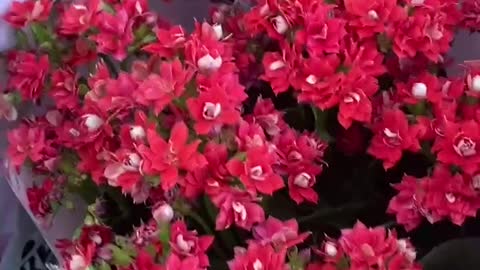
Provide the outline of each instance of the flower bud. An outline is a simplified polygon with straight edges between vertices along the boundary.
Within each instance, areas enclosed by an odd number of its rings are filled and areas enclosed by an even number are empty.
[[[412,95],[416,98],[420,98],[418,99],[425,98],[427,95],[427,86],[423,83],[414,83],[411,90],[412,91]]]
[[[130,137],[134,140],[142,140],[146,135],[144,128],[140,126],[132,126],[129,133],[130,133]]]
[[[218,40],[220,40],[223,36],[223,29],[221,24],[216,24],[212,26],[213,29]]]
[[[153,211],[153,218],[159,223],[167,223],[171,221],[173,219],[174,213],[173,209],[169,204],[165,203],[163,204],[157,205]]]
[[[221,66],[222,64],[222,60],[221,56],[216,56],[218,57],[214,58],[209,54],[207,54],[199,59],[198,58],[197,64],[198,68],[202,71],[211,72],[218,70]]]
[[[480,92],[480,75],[475,75],[472,79],[470,89],[472,90],[470,91],[476,92]]]
[[[87,128],[89,132],[93,132],[97,130],[103,125],[104,121],[98,116],[94,114],[87,114],[83,116],[85,125]]]

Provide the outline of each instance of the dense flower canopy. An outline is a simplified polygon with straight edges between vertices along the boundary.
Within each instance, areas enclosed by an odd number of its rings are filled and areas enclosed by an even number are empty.
[[[362,155],[373,160],[363,171],[368,171],[379,163],[381,172],[402,168],[400,162],[414,155],[429,160],[419,175],[405,175],[392,186],[395,191],[386,211],[406,231],[414,230],[424,221],[435,223],[445,219],[460,226],[480,209],[480,66],[475,60],[464,64],[464,75],[447,77],[444,70],[451,62],[447,55],[458,29],[480,30],[480,0],[428,0],[247,0],[214,7],[208,19],[196,22],[192,34],[177,25],[170,25],[149,10],[147,0],[80,0],[76,1],[27,0],[14,2],[4,19],[17,30],[17,47],[6,54],[8,77],[0,102],[0,117],[15,121],[20,104],[41,104],[47,109],[45,114],[26,118],[8,133],[10,165],[18,169],[27,165],[43,180],[27,190],[29,205],[36,218],[49,221],[60,207],[71,207],[71,194],[81,195],[90,207],[78,236],[58,242],[66,270],[172,270],[225,269],[236,270],[421,269],[415,261],[416,253],[410,241],[381,226],[370,228],[359,221],[350,229],[342,228],[339,238],[320,237],[316,227],[305,226],[300,216],[278,217],[272,214],[277,203],[287,200],[291,208],[311,211],[322,203],[321,188],[325,173],[339,164],[331,161],[328,154],[339,153],[344,157]]]

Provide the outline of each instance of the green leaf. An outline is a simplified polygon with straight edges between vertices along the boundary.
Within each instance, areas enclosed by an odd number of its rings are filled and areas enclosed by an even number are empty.
[[[53,33],[50,33],[48,29],[44,25],[40,24],[34,24],[31,24],[31,29],[36,41],[39,43],[37,44],[51,43],[55,38]]]
[[[106,262],[103,262],[99,265],[98,270],[111,270],[110,264],[109,266]]]
[[[133,259],[131,258],[127,252],[123,250],[116,246],[112,245],[111,247],[112,253],[112,262],[117,266],[125,267],[126,266],[130,265]]]

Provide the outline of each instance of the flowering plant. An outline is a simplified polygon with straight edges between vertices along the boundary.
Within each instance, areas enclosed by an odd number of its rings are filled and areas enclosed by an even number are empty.
[[[18,106],[44,105],[47,109],[43,115],[27,118],[8,133],[10,165],[18,169],[25,165],[44,179],[27,191],[31,212],[47,225],[60,207],[74,208],[71,195],[80,195],[89,205],[85,221],[73,238],[58,242],[66,270],[170,270],[227,269],[235,270],[422,269],[415,260],[416,252],[408,237],[412,230],[445,221],[461,226],[480,209],[480,93],[480,64],[473,62],[465,63],[463,75],[448,77],[444,70],[451,62],[447,55],[457,29],[479,30],[480,1],[443,0],[280,0],[236,1],[231,5],[221,4],[213,8],[207,21],[198,22],[190,35],[181,26],[169,24],[149,10],[146,0],[80,0],[76,1],[30,0],[14,3],[4,19],[17,30],[17,47],[5,55],[8,71],[6,90],[0,98],[0,115],[9,120],[16,120]]]

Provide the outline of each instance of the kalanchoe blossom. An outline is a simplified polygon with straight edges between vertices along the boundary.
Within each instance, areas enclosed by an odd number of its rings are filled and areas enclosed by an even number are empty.
[[[387,211],[387,213],[395,214],[397,222],[405,227],[405,229],[409,231],[414,229],[419,226],[423,219],[423,213],[427,214],[423,205],[422,204],[423,195],[425,191],[424,187],[429,178],[417,179],[411,176],[406,175],[402,179],[401,183],[394,185],[394,187],[399,193],[391,199]]]
[[[263,194],[271,195],[274,192],[284,187],[284,182],[280,176],[274,172],[272,166],[274,162],[274,156],[270,153],[266,147],[260,147],[262,146],[249,149],[246,154],[246,160],[243,162],[236,158],[231,159],[227,164],[227,167],[230,173],[234,176],[239,177],[240,181],[244,184],[247,189],[255,193],[257,191]]]
[[[67,36],[74,36],[81,35],[91,28],[96,19],[96,15],[101,7],[100,5],[101,1],[97,0],[87,0],[82,3],[74,3],[70,4],[66,7],[61,15],[59,24],[58,29],[59,34]]]
[[[258,243],[262,245],[272,245],[277,248],[289,248],[296,245],[301,243],[308,237],[309,233],[298,233],[298,226],[297,221],[293,219],[283,222],[273,217],[270,217],[262,223],[254,227],[252,230],[254,237],[253,241]]]
[[[180,61],[177,59],[171,62],[162,62],[159,67],[159,74],[152,73],[138,86],[138,90],[134,93],[135,100],[141,104],[153,106],[156,114],[158,114],[170,103],[177,98],[179,98],[184,92],[187,84],[190,80],[192,76],[192,72],[190,69],[183,67]]]
[[[20,28],[24,27],[28,24],[35,22],[42,22],[47,21],[51,11],[54,1],[50,0],[27,0],[25,1],[13,1],[12,5],[9,12],[5,16],[5,20],[10,24],[16,28]]]
[[[38,57],[34,54],[23,51],[15,51],[8,54],[8,72],[9,76],[8,83],[8,88],[19,91],[23,99],[37,101],[41,96],[45,80],[50,68],[49,59],[47,55],[45,55]]]
[[[155,29],[155,33],[157,38],[157,42],[146,45],[143,49],[144,50],[153,54],[163,57],[169,58],[175,55],[176,51],[180,49],[184,46],[186,39],[185,32],[181,26],[173,26],[167,29],[159,28]]]
[[[200,267],[209,267],[209,262],[208,258],[206,254],[207,250],[213,241],[213,236],[198,236],[196,231],[188,231],[185,223],[178,221],[171,225],[170,232],[170,246],[175,254],[181,258],[194,258],[198,259],[198,263]]]
[[[383,165],[386,170],[392,167],[401,159],[403,151],[420,151],[420,145],[418,139],[420,133],[420,127],[416,126],[410,126],[404,113],[399,110],[388,110],[383,115],[383,120],[380,122],[375,124],[374,128],[375,134],[368,149],[368,153],[383,161]]]
[[[467,173],[473,173],[479,169],[480,161],[480,152],[477,150],[480,145],[476,145],[480,143],[480,135],[477,122],[472,120],[456,123],[447,121],[445,125],[444,136],[438,136],[432,149],[435,153],[436,151],[438,160],[446,164],[458,166]]]
[[[229,268],[231,270],[251,269],[256,270],[279,270],[286,269],[285,259],[286,257],[286,250],[287,249],[283,248],[277,251],[270,245],[264,246],[259,245],[255,243],[250,243],[247,249],[239,248],[235,249],[235,256],[233,260],[228,262]]]
[[[249,230],[256,224],[265,220],[264,210],[249,193],[240,191],[235,189],[223,191],[212,197],[212,201],[217,208],[219,208],[219,213],[216,220],[216,230],[221,230],[230,228],[234,224],[239,227],[244,229]]]
[[[205,157],[196,151],[200,142],[196,140],[190,143],[187,142],[188,138],[188,129],[184,122],[178,122],[173,126],[170,138],[167,142],[153,129],[147,129],[147,137],[149,146],[143,145],[139,148],[144,160],[141,170],[147,174],[160,174],[162,187],[166,190],[172,189],[178,181],[179,175],[179,169],[189,171],[193,171],[201,168],[206,165]]]
[[[195,125],[195,129],[198,134],[207,134],[212,131],[219,130],[224,125],[232,125],[237,123],[241,120],[240,113],[236,108],[237,104],[231,102],[225,89],[219,87],[215,87],[203,92],[201,92],[198,97],[187,100],[187,104],[193,119],[196,121]]]
[[[129,17],[126,10],[122,8],[115,9],[115,14],[111,14],[105,11],[99,13],[95,21],[100,32],[93,37],[93,39],[97,45],[97,50],[101,53],[111,55],[116,59],[120,61],[124,60],[127,55],[127,50],[133,41],[133,35],[132,22]]]

